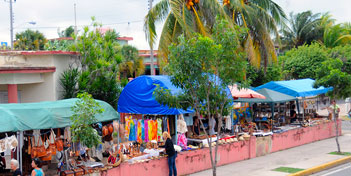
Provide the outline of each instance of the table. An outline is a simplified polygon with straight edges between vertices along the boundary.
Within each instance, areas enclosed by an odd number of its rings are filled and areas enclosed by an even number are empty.
[[[188,141],[198,143],[202,143],[203,145],[208,144],[207,139],[208,138],[203,139],[199,139],[187,138]],[[213,137],[211,138],[213,143],[214,142],[217,140],[217,137]]]

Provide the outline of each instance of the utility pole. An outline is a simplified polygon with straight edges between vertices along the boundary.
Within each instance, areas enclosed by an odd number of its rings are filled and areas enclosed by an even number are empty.
[[[150,44],[150,63],[151,61],[150,66],[150,71],[151,75],[155,75],[154,62],[153,46],[153,44]],[[152,4],[153,0],[148,0],[149,4],[149,12],[152,8]]]
[[[11,39],[11,43],[10,41],[11,45],[11,49],[12,51],[14,47],[13,46],[13,15],[12,4],[12,0],[8,1],[10,2],[10,33],[11,37],[10,35]]]
[[[77,29],[76,16],[76,3],[74,3],[74,16],[75,22],[74,33],[76,37],[77,35]]]

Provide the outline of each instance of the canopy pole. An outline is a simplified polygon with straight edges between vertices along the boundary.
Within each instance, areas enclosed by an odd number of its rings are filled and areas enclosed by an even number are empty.
[[[178,115],[175,115],[175,137],[176,141],[175,139],[175,145],[177,145],[178,137],[177,129],[177,125]]]
[[[271,129],[273,133],[273,128],[274,114],[274,103],[271,103],[271,109],[272,113],[271,122]]]
[[[304,104],[305,100],[305,97],[302,97],[303,105],[303,117],[302,121],[304,122],[305,118],[305,108]]]

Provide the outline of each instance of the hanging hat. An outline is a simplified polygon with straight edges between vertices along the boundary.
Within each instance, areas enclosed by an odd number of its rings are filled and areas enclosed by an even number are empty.
[[[56,154],[56,159],[59,161],[61,161],[63,157],[63,151],[57,151]]]

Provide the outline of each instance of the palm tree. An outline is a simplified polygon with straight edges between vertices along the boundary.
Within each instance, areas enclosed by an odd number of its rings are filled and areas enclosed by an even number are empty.
[[[16,34],[16,40],[14,44],[15,49],[22,50],[43,50],[44,48],[44,46],[47,41],[47,40],[44,35],[40,32],[39,31],[35,31],[28,29],[26,31],[19,33]]]
[[[288,20],[289,26],[285,24],[281,30],[282,37],[281,38],[283,44],[286,49],[290,49],[296,47],[306,44],[310,44],[314,41],[321,41],[323,36],[324,31],[326,27],[334,22],[334,21],[328,13],[323,15],[319,13],[314,14],[310,11],[307,11],[295,14],[290,12],[290,19]]]
[[[323,42],[326,47],[330,47],[330,48],[343,45],[350,44],[351,44],[351,23],[341,23],[343,24],[338,24],[333,26],[331,25],[327,26],[327,27],[324,32],[323,38]]]
[[[129,45],[124,45],[121,50],[121,53],[123,57],[123,62],[119,65],[121,74],[123,78],[134,77],[136,77],[144,73],[145,71],[145,67],[143,62],[143,58],[140,57],[138,52],[137,48],[134,47]]]
[[[151,48],[153,48],[157,36],[155,28],[155,23],[165,21],[160,37],[158,49],[163,58],[167,58],[168,54],[168,46],[172,43],[177,43],[178,37],[182,34],[190,37],[196,33],[200,33],[206,36],[211,36],[211,31],[216,20],[216,16],[219,16],[233,22],[232,24],[248,27],[249,31],[245,37],[243,47],[247,51],[249,60],[256,66],[260,66],[261,62],[261,58],[263,58],[265,66],[267,65],[269,61],[276,61],[276,56],[273,43],[270,37],[271,32],[277,33],[276,25],[282,23],[285,17],[285,15],[281,8],[271,0],[227,0],[223,7],[217,0],[162,0],[154,6],[145,17],[144,29]]]
[[[274,34],[278,40],[279,39],[279,35],[277,27],[283,25],[286,18],[285,14],[280,6],[271,0],[224,0],[223,2],[226,13],[231,19],[232,23],[248,28],[248,32],[246,36],[244,36],[244,41],[243,46],[248,54],[248,58],[251,64],[257,68],[259,68],[262,61],[265,69],[269,63],[276,62],[277,58],[275,51],[275,47],[270,35],[270,34]]]
[[[158,49],[160,54],[166,59],[168,55],[168,46],[172,43],[177,41],[178,37],[182,34],[189,37],[193,36],[196,33],[201,33],[201,34],[209,37],[210,33],[209,33],[215,22],[216,15],[226,16],[223,10],[217,0],[162,0],[151,8],[145,18],[144,30],[151,49],[155,43],[157,37],[155,24],[159,22],[164,22],[163,28],[161,33],[160,38]]]

